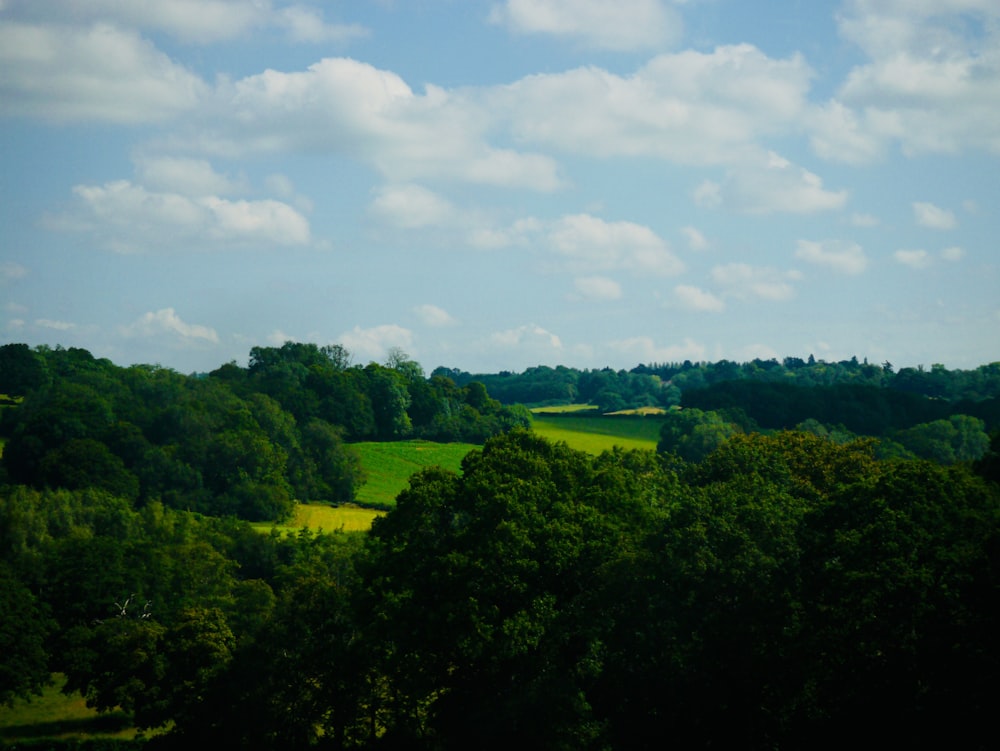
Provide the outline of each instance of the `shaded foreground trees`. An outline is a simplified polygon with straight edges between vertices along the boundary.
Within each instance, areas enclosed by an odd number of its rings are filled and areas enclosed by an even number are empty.
[[[264,626],[207,682],[202,701],[157,746],[202,739],[225,747],[304,748],[313,746],[448,749],[472,748],[639,749],[664,747],[835,748],[865,739],[893,746],[985,748],[990,743],[1000,647],[996,644],[1000,498],[996,487],[962,466],[944,467],[922,461],[880,462],[867,442],[839,445],[805,433],[734,436],[699,464],[664,466],[653,452],[615,451],[594,458],[520,430],[491,440],[467,457],[460,475],[433,468],[418,474],[354,556],[303,561]]]

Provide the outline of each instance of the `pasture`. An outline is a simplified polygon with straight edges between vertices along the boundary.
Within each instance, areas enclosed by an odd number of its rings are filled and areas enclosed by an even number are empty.
[[[363,508],[356,505],[332,506],[321,504],[302,503],[296,505],[293,518],[286,523],[277,525],[269,522],[255,523],[253,528],[266,532],[276,528],[281,533],[292,534],[304,528],[314,531],[334,532],[338,531],[347,532],[367,531],[376,517],[386,512],[369,508]]]
[[[443,444],[417,440],[393,442],[364,442],[351,445],[360,453],[362,467],[368,479],[356,493],[356,500],[359,505],[372,508],[389,509],[394,508],[397,495],[408,486],[410,477],[422,468],[436,465],[456,472],[460,470],[462,459],[477,445],[462,443],[451,443]]]
[[[101,715],[95,710],[87,707],[83,698],[78,694],[66,695],[60,691],[66,680],[61,674],[54,674],[52,684],[45,688],[42,695],[32,697],[31,702],[16,698],[12,706],[0,706],[0,746],[16,748],[21,746],[34,748],[39,739],[59,739],[64,740],[106,738],[129,739],[136,737],[137,731],[131,724],[131,719],[122,712],[113,712]]]
[[[553,441],[563,441],[572,448],[596,455],[617,446],[627,449],[640,449],[655,450],[663,421],[654,415],[634,416],[553,416],[535,413],[533,417],[532,429],[537,433]]]

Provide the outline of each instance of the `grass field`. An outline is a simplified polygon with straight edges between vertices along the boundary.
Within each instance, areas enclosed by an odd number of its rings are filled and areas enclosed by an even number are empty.
[[[593,412],[597,413],[598,408],[589,404],[581,404],[576,404],[534,407],[530,411],[535,414],[544,413],[562,413]]]
[[[356,494],[357,504],[387,509],[394,507],[396,496],[407,487],[410,477],[421,468],[437,465],[458,472],[464,455],[477,447],[471,444],[459,443],[442,444],[424,441],[402,441],[398,442],[366,442],[353,444],[360,454],[362,466],[367,476],[367,481]]]
[[[65,679],[56,673],[53,684],[46,688],[42,696],[32,698],[30,702],[18,699],[12,707],[0,706],[0,745],[16,748],[18,743],[26,743],[40,739],[77,739],[103,737],[130,739],[135,737],[137,732],[131,725],[130,718],[123,713],[116,712],[100,715],[94,710],[86,707],[84,700],[79,694],[65,695],[60,692]]]
[[[347,532],[366,531],[370,528],[373,520],[386,512],[374,509],[364,508],[352,505],[335,507],[323,504],[296,504],[294,518],[285,524],[277,525],[270,523],[256,523],[252,526],[261,531],[270,531],[273,527],[284,533],[294,533],[303,528],[315,531],[343,531]]]
[[[548,417],[535,413],[532,427],[535,432],[553,441],[564,441],[572,448],[594,454],[598,454],[617,445],[627,449],[655,449],[658,441],[662,421],[651,415],[640,417],[612,417],[590,416]]]

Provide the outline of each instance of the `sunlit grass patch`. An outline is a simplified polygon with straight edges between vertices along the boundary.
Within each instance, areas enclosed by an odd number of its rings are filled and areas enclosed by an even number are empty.
[[[119,711],[100,714],[95,710],[86,706],[84,699],[78,694],[67,695],[60,692],[66,678],[60,674],[54,674],[52,684],[45,688],[41,696],[33,696],[30,701],[17,699],[12,706],[0,706],[0,745],[14,747],[20,743],[31,743],[32,748],[39,739],[75,739],[105,737],[128,739],[135,738],[138,732],[132,725],[131,719],[126,713]]]
[[[637,417],[609,417],[593,416],[549,417],[536,415],[533,420],[532,428],[536,433],[554,441],[564,441],[572,448],[594,454],[598,454],[617,446],[627,449],[648,449],[655,450],[659,437],[662,421],[653,415]]]
[[[410,477],[422,468],[436,465],[456,472],[460,470],[462,459],[477,446],[465,443],[437,443],[425,441],[400,441],[396,442],[365,442],[352,445],[360,454],[362,467],[368,479],[356,494],[356,500],[359,505],[386,509],[395,507],[396,497],[408,486]]]

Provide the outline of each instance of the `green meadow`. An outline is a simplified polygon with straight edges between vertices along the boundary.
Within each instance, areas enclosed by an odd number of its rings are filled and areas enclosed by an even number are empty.
[[[397,496],[406,489],[413,474],[424,468],[436,465],[456,472],[460,471],[462,459],[477,445],[462,443],[443,444],[417,440],[392,442],[363,442],[352,445],[358,451],[367,480],[356,492],[356,504],[333,506],[322,504],[297,504],[294,518],[276,529],[290,533],[302,528],[329,531],[366,531],[376,517],[395,507]],[[548,407],[533,416],[533,431],[551,440],[565,442],[572,448],[596,454],[616,446],[641,449],[655,449],[661,423],[655,416],[604,417],[597,415],[574,414],[570,417],[551,417],[543,413],[582,413],[592,409],[584,404],[555,408]],[[269,530],[276,525],[264,523],[255,526],[262,530]]]
[[[55,674],[51,685],[45,688],[41,696],[35,696],[29,701],[18,699],[14,701],[13,706],[0,706],[0,747],[10,748],[27,747],[36,748],[35,743],[40,739],[57,739],[64,740],[106,738],[131,739],[136,737],[137,732],[128,716],[120,711],[102,714],[86,706],[84,699],[78,694],[67,695],[60,692],[65,680],[60,674]]]
[[[410,477],[422,468],[436,465],[456,472],[460,470],[462,460],[471,450],[479,448],[473,444],[459,443],[449,443],[445,444],[414,440],[394,442],[363,442],[352,445],[360,454],[362,467],[368,479],[356,494],[357,503],[362,506],[384,509],[395,507],[396,498],[408,485]]]
[[[305,528],[315,531],[333,532],[338,531],[348,532],[367,531],[375,518],[385,513],[384,511],[370,508],[363,508],[353,504],[340,506],[333,506],[322,504],[305,503],[296,505],[293,518],[284,524],[277,525],[269,522],[257,523],[253,525],[256,529],[267,532],[274,528],[283,533],[294,533],[301,529]]]
[[[627,449],[646,449],[655,450],[663,421],[654,415],[613,417],[594,415],[549,416],[540,411],[534,414],[532,427],[535,432],[553,441],[563,441],[572,448],[593,454],[597,454],[617,446]]]

